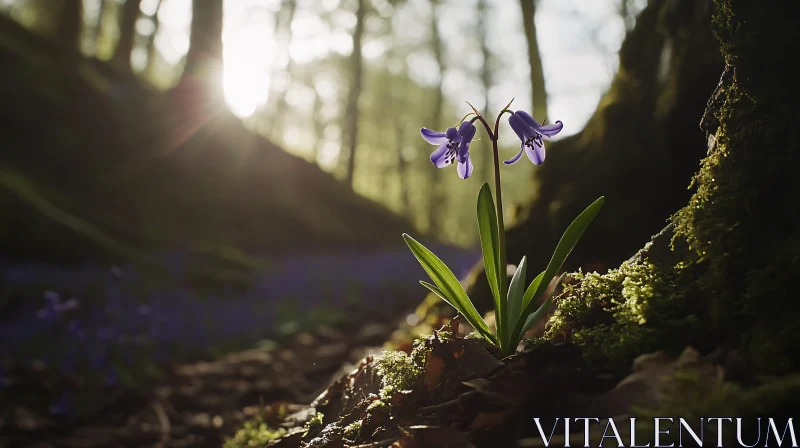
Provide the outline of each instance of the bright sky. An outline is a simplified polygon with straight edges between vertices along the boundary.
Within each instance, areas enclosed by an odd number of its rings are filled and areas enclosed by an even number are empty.
[[[542,54],[549,99],[549,120],[561,120],[566,124],[561,137],[578,132],[589,118],[616,69],[617,61],[616,53],[624,36],[625,26],[616,9],[620,0],[540,0],[536,18],[538,38]],[[275,53],[281,50],[273,38],[273,15],[280,5],[279,0],[226,0],[225,4],[224,35],[224,87],[227,100],[233,112],[242,117],[250,116],[268,97],[272,67],[284,65],[288,55]],[[498,109],[514,96],[516,108],[530,108],[526,49],[518,3],[509,0],[491,0],[488,44],[504,68],[503,74],[498,74],[491,96],[490,110]],[[446,95],[456,104],[468,100],[482,109],[483,94],[477,75],[481,62],[475,36],[469,35],[477,20],[474,0],[444,2],[440,27],[447,46],[449,68],[445,74]],[[293,27],[294,36],[288,56],[300,63],[323,57],[330,52],[349,54],[352,49],[350,30],[355,22],[354,14],[340,7],[340,0],[300,0]],[[168,62],[178,62],[188,49],[188,34],[191,17],[191,0],[165,0],[159,14],[161,25],[156,41],[157,48]],[[428,12],[428,0],[408,0],[407,6],[391,14],[400,44],[424,46],[428,27],[419,18]],[[435,83],[439,77],[430,51],[416,51],[408,59],[413,77],[421,83]],[[386,41],[367,39],[363,49],[366,59],[381,57],[387,45]],[[289,93],[290,102],[307,103],[309,95],[301,89]],[[143,0],[142,11],[153,13],[157,0]],[[330,24],[319,18],[317,11],[332,12]],[[388,7],[386,0],[372,0],[377,10]],[[638,0],[636,8],[641,9],[647,0]],[[330,92],[333,86],[323,84],[322,89]]]

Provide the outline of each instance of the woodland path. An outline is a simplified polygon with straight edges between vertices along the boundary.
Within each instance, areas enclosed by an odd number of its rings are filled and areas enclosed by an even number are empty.
[[[124,390],[112,391],[109,405],[80,422],[60,422],[53,419],[37,398],[43,394],[42,385],[48,383],[34,372],[9,372],[10,385],[0,395],[5,403],[0,408],[0,448],[87,447],[221,447],[227,437],[231,437],[247,418],[257,415],[261,399],[265,404],[286,403],[307,403],[324,390],[333,377],[343,373],[369,353],[378,352],[396,327],[395,317],[377,316],[373,312],[367,320],[363,311],[352,315],[350,321],[336,327],[321,327],[314,333],[298,333],[273,349],[254,349],[233,353],[217,360],[186,363],[173,366],[165,377],[148,390],[139,392]]]

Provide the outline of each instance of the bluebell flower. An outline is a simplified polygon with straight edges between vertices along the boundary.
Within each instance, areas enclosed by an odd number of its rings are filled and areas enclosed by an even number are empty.
[[[545,158],[545,149],[543,143],[543,139],[548,139],[562,131],[563,125],[561,121],[557,121],[553,124],[549,125],[542,125],[526,112],[519,110],[512,114],[508,120],[510,125],[521,141],[521,145],[520,150],[512,159],[504,161],[505,164],[512,164],[518,161],[524,151],[527,156],[535,166],[544,162]]]
[[[454,164],[457,160],[457,171],[460,178],[467,179],[471,174],[473,170],[473,166],[469,154],[469,146],[476,132],[476,127],[471,123],[465,120],[458,129],[453,127],[449,128],[444,132],[439,132],[424,128],[421,129],[421,135],[424,140],[433,145],[439,145],[437,149],[431,154],[430,159],[433,164],[438,168],[442,168]]]
[[[108,386],[117,386],[121,383],[115,369],[112,367],[109,371],[105,379],[105,385]]]
[[[72,408],[72,398],[69,392],[64,392],[58,400],[48,408],[51,415],[69,415]]]

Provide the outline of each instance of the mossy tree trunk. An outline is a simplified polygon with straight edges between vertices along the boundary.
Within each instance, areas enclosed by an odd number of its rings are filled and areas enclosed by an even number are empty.
[[[723,65],[710,25],[711,0],[696,2],[692,0],[652,0],[639,16],[635,28],[628,33],[619,53],[619,71],[595,112],[581,132],[547,146],[547,161],[535,171],[539,190],[536,200],[521,210],[523,221],[509,232],[509,262],[516,263],[525,255],[533,269],[543,269],[563,231],[580,212],[600,195],[607,197],[604,209],[568,260],[565,269],[573,270],[580,266],[597,268],[612,267],[629,257],[651,236],[662,228],[671,214],[688,201],[687,183],[706,151],[703,134],[698,125],[708,97],[713,91]],[[561,117],[549,117],[553,121]]]
[[[797,204],[800,193],[800,137],[797,80],[792,56],[800,53],[800,29],[796,24],[800,5],[790,0],[759,4],[742,0],[718,0],[714,26],[727,66],[719,88],[709,105],[705,127],[712,135],[708,154],[694,180],[697,190],[688,205],[675,215],[676,238],[685,239],[707,273],[701,278],[701,287],[709,299],[711,318],[730,343],[740,346],[766,371],[784,371],[797,368],[800,363],[800,306],[797,302],[797,293],[800,288],[800,208]]]
[[[706,350],[722,346],[740,351],[756,372],[769,374],[796,371],[800,364],[800,305],[796,302],[800,279],[800,208],[796,205],[800,192],[800,180],[796,174],[800,166],[800,129],[796,125],[800,115],[793,62],[787,57],[800,51],[800,29],[793,22],[800,5],[791,1],[758,4],[744,0],[717,0],[713,24],[727,66],[709,103],[701,125],[708,134],[708,152],[693,180],[696,190],[686,206],[673,216],[673,223],[636,257],[606,275],[578,275],[579,284],[569,287],[552,320],[549,336],[569,338],[583,347],[588,358],[628,367],[634,356],[656,350],[677,351],[690,344]],[[592,310],[604,308],[610,311],[603,320],[592,319]],[[669,240],[680,250],[669,252]]]
[[[525,255],[531,270],[544,270],[563,232],[574,218],[600,195],[607,197],[604,207],[567,260],[564,270],[571,271],[581,268],[601,271],[615,266],[631,256],[654,234],[663,228],[671,214],[684,205],[691,195],[686,186],[706,151],[704,135],[698,125],[724,65],[711,28],[712,0],[652,0],[637,18],[634,28],[628,32],[619,53],[619,70],[595,112],[581,132],[552,143],[546,143],[547,161],[535,170],[538,193],[534,201],[519,208],[520,223],[507,231],[508,263],[516,263]],[[491,296],[483,273],[476,269],[473,292],[486,311],[492,307]],[[561,117],[549,117],[550,122]]]

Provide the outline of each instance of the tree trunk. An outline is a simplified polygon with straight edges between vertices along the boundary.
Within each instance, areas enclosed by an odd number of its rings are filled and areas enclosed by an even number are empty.
[[[190,32],[190,44],[181,81],[181,84],[200,85],[205,89],[209,89],[206,94],[217,96],[218,101],[222,99],[222,82],[221,78],[222,60],[223,0],[192,0],[192,18]]]
[[[561,234],[575,216],[602,193],[608,198],[605,208],[570,257],[565,268],[572,269],[599,261],[609,268],[631,256],[641,243],[660,230],[668,216],[688,199],[687,183],[706,150],[702,133],[697,126],[708,96],[716,84],[722,63],[709,23],[709,1],[695,4],[692,0],[654,0],[639,16],[635,27],[627,36],[619,54],[619,71],[597,109],[581,133],[547,145],[547,161],[535,172],[540,186],[536,200],[526,208],[527,218],[508,233],[509,260],[518,260],[526,254],[531,265],[546,265],[550,255],[540,247],[556,244]]]
[[[136,35],[135,25],[139,16],[141,0],[125,0],[121,14],[119,27],[120,31],[120,37],[115,50],[112,62],[118,66],[127,69],[131,69],[131,54],[134,47]]]
[[[410,196],[408,177],[408,164],[404,156],[404,148],[406,143],[405,138],[405,129],[401,121],[397,119],[395,126],[396,149],[397,159],[397,168],[398,180],[400,184],[400,197],[401,209],[405,212],[402,214],[412,220],[412,206]]]
[[[97,55],[97,50],[101,35],[103,22],[108,0],[100,0],[98,9],[97,20],[92,29],[89,37],[93,47],[92,52],[95,55]]]
[[[674,217],[677,237],[688,242],[695,256],[692,260],[704,267],[700,296],[708,300],[713,323],[726,337],[726,342],[739,347],[761,371],[769,373],[796,371],[800,363],[800,308],[796,294],[800,287],[800,209],[797,205],[800,189],[797,173],[800,168],[800,129],[796,124],[800,118],[796,74],[790,55],[800,53],[800,29],[796,24],[800,5],[792,0],[759,3],[736,0],[718,0],[714,26],[727,66],[716,92],[712,98],[701,125],[710,135],[707,155],[694,179],[697,189],[689,204]]]
[[[710,26],[711,0],[652,0],[639,15],[634,29],[628,33],[619,53],[619,71],[597,109],[580,133],[555,142],[545,142],[547,160],[535,170],[539,189],[535,200],[522,208],[519,223],[507,231],[507,258],[513,263],[526,255],[529,265],[541,269],[548,264],[551,252],[542,248],[555,248],[565,229],[580,212],[600,195],[606,196],[606,203],[564,265],[565,270],[605,271],[632,256],[650,236],[662,229],[667,219],[689,199],[690,193],[686,187],[700,160],[707,152],[704,135],[697,125],[705,109],[707,99],[717,83],[723,63]],[[475,288],[489,290],[482,276]],[[476,292],[475,296],[487,297],[491,305],[491,296]]]
[[[366,0],[358,0],[358,4],[356,12],[356,23],[353,35],[353,48],[350,60],[350,70],[352,77],[352,82],[348,98],[348,102],[345,116],[347,121],[346,130],[346,146],[348,153],[347,165],[345,181],[352,188],[354,183],[354,179],[356,160],[356,152],[358,140],[359,102],[363,80],[363,69],[362,46],[365,22],[366,9],[367,7]]]
[[[313,107],[313,118],[314,130],[316,139],[312,149],[311,159],[313,163],[317,163],[319,155],[320,148],[324,139],[325,122],[323,121],[321,112],[323,104],[322,96],[315,90],[315,97]]]
[[[532,115],[540,121],[545,119],[547,114],[547,99],[542,62],[536,33],[535,16],[535,0],[520,0],[520,4],[523,18],[523,25],[528,48],[528,59],[530,70],[530,78],[532,93],[531,103],[533,108]]]
[[[494,112],[489,110],[490,94],[490,89],[492,85],[492,61],[491,52],[487,44],[488,28],[488,24],[486,19],[488,12],[487,0],[478,0],[478,14],[479,18],[478,31],[479,39],[481,43],[481,50],[483,62],[480,76],[484,92],[484,115],[491,116]],[[487,138],[482,144],[481,157],[481,170],[487,182],[491,183],[493,179],[493,158],[491,144]]]
[[[634,257],[606,275],[588,275],[568,293],[551,322],[557,330],[552,336],[565,336],[579,343],[585,354],[600,362],[627,368],[636,356],[658,350],[676,354],[691,345],[702,354],[721,348],[738,358],[734,372],[747,371],[747,379],[796,372],[800,364],[800,306],[797,301],[800,279],[800,210],[796,205],[800,190],[797,174],[800,164],[799,94],[795,88],[796,74],[790,55],[800,52],[800,29],[793,23],[800,12],[800,4],[791,0],[760,3],[737,0],[717,0],[713,25],[727,66],[705,109],[700,126],[706,133],[681,142],[694,145],[707,142],[706,155],[692,181],[697,191],[672,218],[672,224]],[[693,52],[698,45],[688,34],[687,19],[691,20],[711,5],[688,1],[668,2],[660,21],[670,38],[677,29],[685,40],[677,51]],[[781,401],[788,411],[797,401],[797,389],[769,389],[778,392],[774,399],[750,399],[764,414]],[[589,305],[578,306],[582,311],[568,310],[569,305],[594,303],[594,310],[604,302],[620,304],[607,310],[605,326],[587,319]],[[650,201],[658,201],[658,196],[649,191]],[[712,411],[704,402],[702,412]]]
[[[83,21],[83,4],[82,0],[64,0],[62,4],[62,8],[58,23],[57,32],[57,40],[68,49],[69,54],[79,53],[81,46],[81,36]]]
[[[432,129],[440,130],[442,121],[442,116],[444,105],[443,79],[445,68],[443,50],[443,43],[439,32],[438,21],[438,13],[437,8],[439,4],[439,0],[431,0],[431,19],[430,23],[431,41],[431,45],[435,59],[439,68],[439,81],[437,85],[430,117],[427,122]],[[433,168],[429,170],[430,176],[430,186],[428,208],[428,234],[437,236],[441,229],[439,218],[442,215],[440,209],[442,202],[442,197],[440,184],[442,175],[441,170]]]
[[[155,41],[160,27],[160,21],[158,17],[159,12],[163,4],[163,0],[158,0],[155,11],[151,17],[154,25],[153,32],[148,36],[146,45],[147,53],[147,66],[144,72],[148,72],[152,69],[157,52],[157,49],[155,45]]]
[[[285,45],[287,56],[287,60],[286,65],[283,71],[291,77],[294,66],[294,62],[289,53],[293,37],[291,26],[295,16],[297,8],[297,0],[286,0],[284,6],[286,13],[285,19],[281,20],[276,19],[276,30],[281,30],[285,35]],[[279,93],[277,98],[274,102],[273,109],[269,115],[268,126],[268,134],[273,135],[275,132],[283,129],[283,120],[284,114],[288,107],[286,99],[288,91],[288,86],[284,86],[283,90]]]

